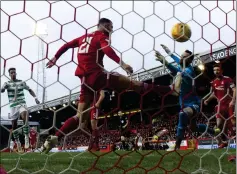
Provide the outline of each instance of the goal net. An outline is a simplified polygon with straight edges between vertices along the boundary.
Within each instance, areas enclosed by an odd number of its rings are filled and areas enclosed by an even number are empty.
[[[23,1],[1,1],[1,139],[0,148],[1,152],[0,173],[5,171],[14,174],[29,173],[33,174],[63,173],[67,174],[86,173],[150,173],[172,173],[176,174],[185,173],[222,173],[229,174],[236,173],[235,158],[236,149],[235,122],[236,37],[236,4],[235,0],[225,1],[94,1],[89,0],[75,1]],[[123,81],[118,85],[113,87],[109,86],[110,80],[108,76],[106,85],[100,88],[105,91],[103,100],[98,110],[94,108],[100,91],[91,86],[84,81],[87,77],[81,79],[74,75],[78,65],[78,55],[82,48],[68,49],[60,58],[52,68],[47,68],[47,63],[53,58],[60,47],[76,38],[97,31],[98,20],[102,18],[108,18],[114,23],[109,47],[113,49],[121,60],[133,68],[133,74],[127,73],[121,63],[116,63],[105,54],[102,68],[97,56],[97,64],[108,73],[115,73],[125,76],[132,83],[128,88],[121,90]],[[171,29],[178,23],[187,24],[191,30],[191,37],[185,42],[179,42],[172,37]],[[98,151],[88,150],[90,143],[94,136],[91,126],[90,118],[93,112],[97,116],[98,136]],[[81,110],[78,101],[83,94],[82,88],[93,94],[94,100]],[[156,90],[157,85],[170,86],[176,89],[180,77],[180,87],[177,92],[171,91],[164,94]],[[140,82],[149,86],[149,91],[144,87],[141,93],[132,85]],[[49,153],[42,153],[45,149],[45,141],[50,142],[47,146],[52,146]],[[86,128],[78,121],[83,115],[86,120]],[[51,135],[60,135],[56,143],[52,141]],[[70,119],[75,119],[74,125],[66,127]],[[199,103],[193,103],[193,97],[201,98]],[[87,40],[81,45],[90,46],[91,40]],[[29,139],[29,147],[26,148],[27,135]],[[173,57],[184,58],[179,62]],[[181,146],[176,149],[178,140]],[[195,56],[193,60],[189,61],[191,56]],[[172,67],[178,70],[175,74]],[[168,49],[164,49],[161,45],[165,45]],[[22,149],[20,152],[18,141]],[[184,57],[191,52],[188,58]],[[160,55],[158,59],[156,50]],[[214,96],[212,101],[209,96]],[[75,124],[77,129],[72,129]],[[179,139],[182,133],[183,139]]]

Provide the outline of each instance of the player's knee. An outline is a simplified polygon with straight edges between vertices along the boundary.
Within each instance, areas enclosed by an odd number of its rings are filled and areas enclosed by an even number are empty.
[[[183,112],[188,116],[192,116],[194,114],[193,109],[194,108],[188,107],[187,107],[183,109]]]

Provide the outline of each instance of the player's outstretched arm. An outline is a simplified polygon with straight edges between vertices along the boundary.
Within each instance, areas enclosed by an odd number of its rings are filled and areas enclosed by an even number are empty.
[[[4,93],[7,88],[8,90],[8,84],[5,82],[2,87],[1,89],[1,93]]]
[[[170,57],[178,64],[180,64],[180,58],[179,58],[172,53],[168,47],[162,44],[161,45],[161,46]]]
[[[162,54],[161,56],[161,53],[157,51],[156,50],[155,56],[157,61],[159,61],[167,67],[172,73],[172,74],[176,74],[181,71],[179,69],[168,62]]]
[[[236,99],[236,88],[232,80],[231,79],[230,86],[231,90],[232,88],[233,94],[232,99],[229,105],[230,107],[235,105]]]
[[[35,94],[33,90],[24,82],[24,89],[29,91],[29,92],[35,99],[35,101],[37,104],[41,104],[40,103]]]
[[[100,96],[98,100],[95,105],[95,107],[100,108],[100,106],[105,97],[105,94],[103,90],[100,91]]]
[[[47,68],[50,68],[56,64],[56,62],[61,56],[62,55],[69,49],[71,48],[75,48],[79,46],[79,42],[78,39],[80,38],[77,38],[63,45],[57,52],[54,57],[54,58],[51,59],[46,65]]]
[[[115,52],[110,46],[109,40],[108,37],[104,36],[101,36],[99,40],[100,44],[101,47],[103,52],[111,59],[117,63],[121,65],[121,66],[126,72],[130,74],[134,72],[133,71],[132,67],[121,60]]]
[[[204,102],[205,105],[209,105],[208,104],[211,100],[216,99],[215,95],[211,86],[211,94],[210,95]]]

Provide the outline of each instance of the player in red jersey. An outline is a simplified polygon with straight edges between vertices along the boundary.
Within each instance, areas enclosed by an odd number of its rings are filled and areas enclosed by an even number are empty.
[[[47,63],[47,67],[50,68],[55,65],[60,56],[64,53],[69,49],[78,47],[78,65],[76,70],[75,75],[79,77],[82,83],[77,115],[80,119],[80,125],[83,130],[86,126],[86,115],[88,115],[84,113],[90,106],[93,102],[94,97],[97,92],[105,88],[113,89],[116,91],[121,92],[127,89],[133,90],[141,94],[146,92],[150,90],[153,90],[162,95],[166,94],[170,92],[174,95],[177,95],[176,89],[174,84],[174,89],[170,86],[162,86],[149,84],[137,81],[131,81],[128,77],[115,73],[106,72],[103,66],[103,58],[105,54],[110,58],[120,65],[128,73],[132,75],[133,71],[132,67],[121,60],[110,46],[110,36],[113,29],[113,23],[109,19],[103,18],[99,20],[98,26],[98,30],[90,34],[86,34],[67,43],[62,46],[57,52],[54,58]],[[52,140],[53,143],[48,144],[54,144],[58,141]]]
[[[233,127],[235,123],[234,113],[234,109],[236,96],[236,92],[235,85],[230,77],[224,76],[223,77],[223,72],[222,68],[220,64],[216,64],[213,68],[214,73],[216,77],[211,83],[211,91],[213,91],[209,98],[204,101],[204,104],[207,105],[211,100],[215,98],[218,100],[218,104],[215,108],[216,113],[216,117],[217,127],[221,129],[222,131],[224,128],[224,132],[227,136],[227,129],[231,130],[233,132],[232,126]],[[229,144],[222,141],[224,141],[226,137],[222,135],[222,138],[220,137],[217,138],[219,148],[223,148],[227,146]],[[225,120],[228,119],[228,121],[226,121],[226,127],[225,124]]]
[[[33,151],[36,147],[37,137],[37,131],[32,128],[31,128],[30,132],[30,136],[29,139],[30,137],[30,142],[31,148]]]

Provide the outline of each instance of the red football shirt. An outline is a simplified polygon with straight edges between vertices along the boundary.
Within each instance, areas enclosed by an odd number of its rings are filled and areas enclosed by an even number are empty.
[[[37,143],[36,142],[37,132],[35,130],[31,129],[30,132],[30,140],[31,144]]]
[[[232,88],[236,87],[235,86],[231,78],[226,76],[221,77],[223,78],[217,78],[211,82],[212,88],[214,92],[214,93],[218,100],[221,100],[221,103],[226,103],[226,104],[230,102],[231,100],[232,95],[233,91],[232,93]],[[228,89],[229,91],[229,95],[227,95],[228,93]]]
[[[103,58],[105,53],[106,55],[117,63],[119,63],[120,59],[115,52],[110,46],[110,40],[109,36],[104,33],[100,31],[96,31],[96,32],[89,34],[84,35],[71,41],[71,42],[67,43],[60,48],[57,52],[55,56],[57,59],[65,52],[70,48],[74,48],[78,47],[78,51],[77,55],[78,59],[78,65],[75,74],[77,76],[82,76],[87,75],[91,73],[99,71],[103,71]]]

